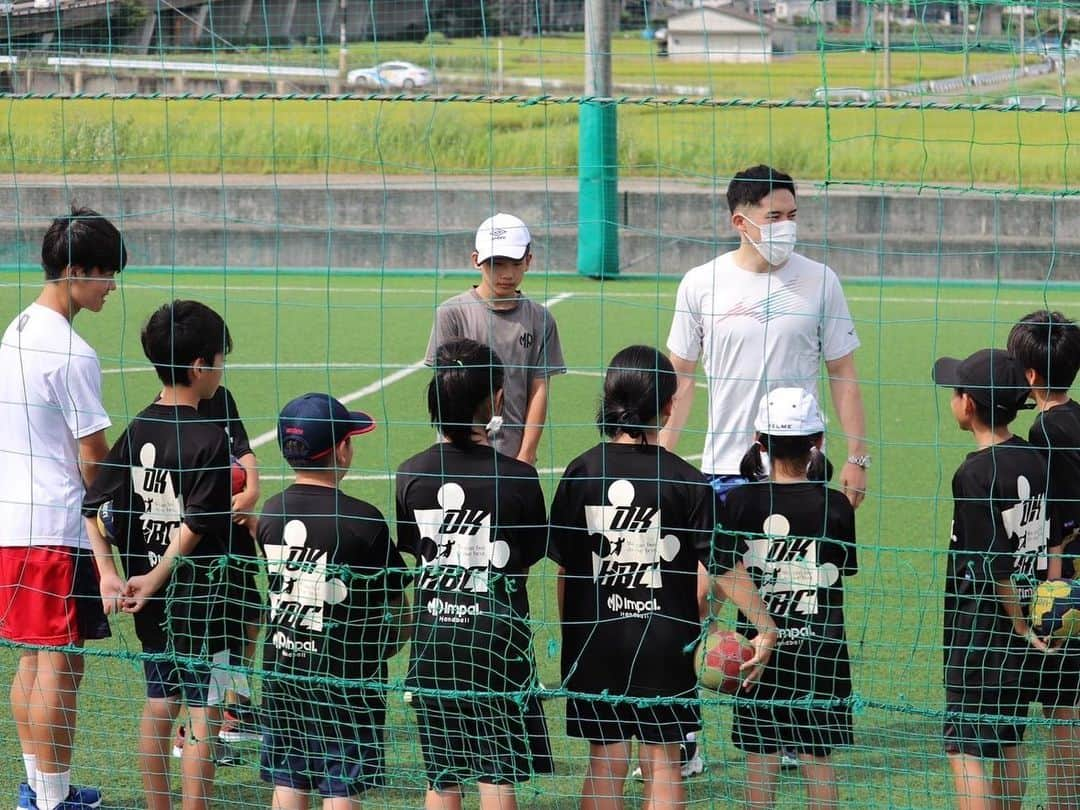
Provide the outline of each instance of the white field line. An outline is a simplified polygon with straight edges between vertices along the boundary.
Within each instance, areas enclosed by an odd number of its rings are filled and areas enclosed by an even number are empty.
[[[347,293],[389,295],[431,295],[434,288],[390,288],[374,286],[361,287],[343,286],[259,285],[186,285],[179,285],[176,289],[233,292],[300,292],[340,294]],[[1040,305],[1057,296],[1022,298],[996,298],[991,295],[984,298],[955,298],[946,294],[936,297],[877,296],[851,295],[846,296],[847,301],[860,303],[927,304],[949,303],[965,305],[988,304],[992,303],[1007,306]],[[558,295],[552,299],[574,296],[583,301],[596,300],[604,298],[648,299],[657,297],[657,293],[626,290],[606,290],[594,293],[580,291]],[[147,289],[175,289],[167,285],[138,285],[131,283],[132,288]],[[669,282],[673,285],[679,279],[672,277]]]
[[[424,361],[420,360],[388,375],[375,382],[339,398],[344,405],[380,391],[391,384],[407,377],[425,367]],[[277,437],[277,428],[265,432],[251,439],[250,444],[253,449],[275,441]],[[555,296],[543,302],[543,306],[551,307],[573,296],[574,293],[566,292]]]

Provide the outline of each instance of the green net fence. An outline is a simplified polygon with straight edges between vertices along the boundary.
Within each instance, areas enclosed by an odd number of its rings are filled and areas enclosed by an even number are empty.
[[[853,740],[831,756],[842,804],[894,808],[949,807],[956,792],[941,733],[948,716],[942,677],[943,600],[949,562],[952,474],[974,446],[929,378],[934,359],[1004,344],[1011,325],[1032,310],[1080,311],[1078,216],[1080,12],[1075,3],[791,1],[714,4],[545,0],[30,0],[0,4],[0,196],[0,315],[12,323],[42,290],[39,251],[48,223],[76,202],[100,211],[122,230],[131,259],[102,312],[80,313],[73,327],[99,355],[110,446],[162,388],[140,346],[140,330],[154,309],[173,298],[197,298],[224,316],[234,343],[223,371],[257,460],[260,508],[294,480],[276,439],[280,408],[306,391],[327,392],[375,417],[376,431],[353,438],[353,458],[341,490],[386,516],[389,541],[398,545],[396,470],[431,444],[425,357],[437,307],[481,280],[470,259],[478,224],[500,210],[529,224],[533,260],[520,288],[557,322],[567,372],[550,380],[546,425],[534,458],[546,514],[567,464],[600,441],[594,421],[605,369],[616,351],[639,342],[666,350],[683,274],[740,245],[724,195],[734,172],[763,162],[794,176],[798,189],[799,252],[836,270],[858,337],[856,367],[864,409],[869,491],[856,513],[858,572],[843,578],[843,616],[850,656]],[[488,630],[497,654],[535,663],[535,675],[488,691],[420,684],[409,676],[409,645],[378,667],[290,673],[285,683],[309,689],[310,715],[297,708],[289,722],[314,724],[328,743],[366,740],[361,724],[320,720],[362,684],[384,704],[385,784],[363,794],[365,807],[412,808],[426,801],[425,744],[453,754],[463,740],[490,763],[520,757],[531,725],[546,717],[552,768],[517,785],[519,807],[577,808],[589,762],[589,743],[567,733],[568,700],[582,698],[563,679],[558,573],[545,528],[526,580],[498,576],[485,584],[512,601],[528,593],[529,621]],[[72,764],[73,782],[102,788],[102,807],[146,807],[139,757],[147,659],[130,615],[111,617],[112,639],[87,643]],[[381,573],[306,552],[296,530],[281,526],[282,543],[260,561],[249,619],[259,632],[254,657],[224,668],[246,678],[255,708],[268,699],[264,652],[288,609],[326,611],[351,589],[392,589]],[[732,744],[733,697],[704,690],[697,747],[704,770],[685,780],[686,805],[715,809],[740,804],[748,783],[746,752]],[[1047,719],[1033,703],[1022,751],[1028,766],[1025,806],[1051,806],[1068,784],[1076,803],[1080,745],[1062,742],[1062,728],[1080,736],[1077,719]],[[260,779],[261,740],[233,738],[219,745],[212,806],[268,804],[272,787]],[[698,363],[697,391],[677,451],[698,467],[708,431],[709,382]],[[0,774],[13,795],[23,778],[17,725],[7,709],[0,713]],[[598,702],[644,713],[697,705],[694,697],[655,698],[612,687]],[[818,383],[827,417],[826,446],[839,469],[849,442],[822,366]],[[486,525],[445,492],[430,520],[464,537]],[[445,641],[431,653],[457,666],[499,670],[493,651]],[[817,773],[804,767],[781,772],[776,805],[802,805]],[[483,614],[487,595],[468,607],[420,602],[418,611],[453,619]],[[478,722],[447,741],[423,742],[420,724]],[[4,642],[0,680],[13,679],[26,646]],[[484,478],[503,498],[529,476],[516,470]],[[316,515],[375,525],[342,499]],[[626,778],[627,806],[647,806],[642,782]],[[733,608],[714,599],[718,627],[735,628]],[[390,623],[395,607],[371,605],[370,626]],[[465,780],[464,806],[479,806],[473,781]],[[604,16],[586,37],[586,5]],[[1022,411],[1013,429],[1026,437],[1033,415]],[[180,764],[172,760],[172,790],[180,801]],[[1065,768],[1048,793],[1047,764]],[[235,554],[206,577],[224,576]]]

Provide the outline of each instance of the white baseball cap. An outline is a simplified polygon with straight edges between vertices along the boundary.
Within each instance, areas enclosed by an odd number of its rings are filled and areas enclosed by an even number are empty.
[[[773,436],[807,436],[822,432],[825,428],[823,418],[814,396],[804,389],[797,387],[776,388],[764,395],[760,402],[754,425],[756,432]]]
[[[477,230],[475,238],[476,262],[482,263],[493,257],[504,257],[520,261],[525,255],[531,242],[531,235],[525,223],[517,217],[507,213],[498,213],[483,222]]]

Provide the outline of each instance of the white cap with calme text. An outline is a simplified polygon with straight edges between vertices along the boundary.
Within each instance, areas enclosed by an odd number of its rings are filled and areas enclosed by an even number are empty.
[[[483,222],[477,230],[475,240],[476,262],[482,263],[493,257],[503,257],[519,260],[525,256],[531,242],[531,235],[525,223],[517,217],[507,213],[498,213]]]
[[[800,387],[785,387],[772,390],[762,397],[754,423],[755,431],[772,436],[808,436],[823,432],[825,428],[823,418],[815,398],[811,393]]]

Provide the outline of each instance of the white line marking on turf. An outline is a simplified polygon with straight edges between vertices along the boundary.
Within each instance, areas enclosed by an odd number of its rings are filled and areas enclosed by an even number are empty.
[[[377,392],[390,385],[426,367],[423,359],[400,369],[364,387],[339,398],[342,403],[347,404]],[[251,439],[250,444],[253,449],[277,440],[277,428],[265,432]],[[565,292],[543,302],[543,306],[551,307],[573,296],[572,292]]]

